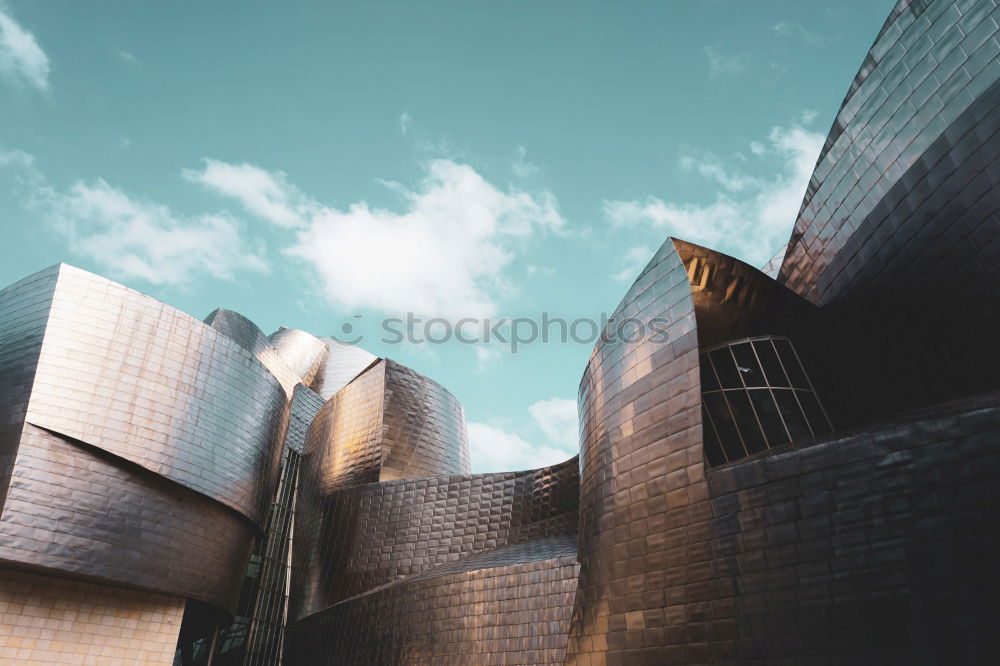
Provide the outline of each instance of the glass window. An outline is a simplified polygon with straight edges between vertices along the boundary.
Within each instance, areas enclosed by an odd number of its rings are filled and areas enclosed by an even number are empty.
[[[726,462],[726,458],[724,454],[713,424],[704,403],[702,406],[703,430],[704,450],[707,461],[710,466],[714,466],[722,464]]]
[[[791,343],[787,338],[767,336],[755,339],[735,340],[701,355],[705,458],[710,466],[732,461],[767,449],[829,433],[832,427],[812,389]]]
[[[735,460],[745,456],[746,452],[743,448],[740,436],[726,402],[721,392],[705,395],[705,403],[707,407],[712,421],[716,427],[716,431],[727,460]]]
[[[791,385],[797,388],[809,388],[805,375],[788,340],[778,338],[773,341],[785,371],[791,381]]]
[[[830,428],[829,423],[815,395],[810,391],[797,391],[797,396],[815,436],[830,432]]]
[[[735,345],[734,344],[731,348],[738,369],[746,386],[751,387],[758,387],[767,385],[754,352],[749,342]]]
[[[789,386],[788,381],[779,361],[771,340],[758,340],[753,343],[767,380],[771,386]]]
[[[720,382],[723,388],[742,388],[743,385],[728,347],[723,347],[709,353],[717,373]]]
[[[746,391],[729,391],[725,394],[743,439],[744,445],[748,453],[754,453],[764,450],[767,446],[748,397]]]
[[[778,409],[770,390],[765,389],[749,390],[750,397],[762,426],[769,446],[774,447],[787,443],[789,438],[779,414]]]
[[[793,441],[810,436],[810,431],[800,407],[794,396],[793,391],[786,389],[777,389],[773,391],[780,412],[790,436]]]
[[[710,360],[707,354],[702,354],[700,359],[701,363],[701,377],[702,391],[709,391],[718,390],[719,386]],[[580,404],[583,404],[582,399]]]

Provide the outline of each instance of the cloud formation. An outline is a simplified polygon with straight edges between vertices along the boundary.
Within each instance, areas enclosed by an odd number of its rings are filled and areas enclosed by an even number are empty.
[[[575,450],[579,444],[577,404],[575,400],[558,398],[538,400],[529,407],[529,414],[534,421],[549,440],[561,448],[567,450]]]
[[[240,222],[226,213],[180,216],[165,205],[132,197],[101,179],[90,182],[77,181],[63,192],[54,188],[37,168],[32,156],[25,152],[0,150],[0,166],[15,169],[15,179],[21,192],[24,206],[35,212],[65,239],[72,253],[92,260],[117,277],[143,280],[156,285],[191,285],[206,277],[227,280],[233,279],[239,271],[264,272],[268,270],[261,247],[247,243],[244,239]]]
[[[471,455],[474,470],[478,472],[492,472],[522,470],[542,467],[565,461],[578,452],[578,421],[576,400],[553,398],[538,401],[531,405],[528,410],[533,424],[543,435],[541,444],[532,444],[510,429],[507,424],[473,422],[468,424]]]
[[[285,173],[280,171],[269,172],[249,164],[232,164],[205,158],[202,170],[184,169],[181,174],[187,181],[201,185],[218,194],[235,199],[249,212],[281,227],[290,228],[303,226],[307,218],[319,209],[319,205],[307,197],[288,181]]]
[[[16,85],[26,85],[44,92],[49,91],[49,59],[37,42],[33,34],[26,30],[6,11],[4,6],[0,3],[0,76],[9,83]]]
[[[765,141],[750,142],[750,152],[775,174],[769,178],[748,174],[710,154],[682,158],[681,166],[715,183],[719,188],[712,202],[705,204],[669,201],[653,196],[640,200],[606,200],[603,205],[606,217],[615,227],[646,226],[655,230],[660,238],[669,235],[711,247],[738,257],[754,265],[763,265],[786,240],[797,216],[813,169],[824,141],[823,135],[796,124],[786,127],[773,127]]]
[[[398,183],[384,183],[403,200],[402,211],[371,207],[362,200],[342,209],[321,205],[300,192],[282,172],[269,172],[251,165],[206,160],[204,170],[183,172],[186,178],[239,201],[246,210],[281,227],[295,229],[295,238],[285,253],[304,262],[318,278],[328,301],[344,308],[370,308],[389,313],[413,312],[422,316],[465,317],[487,317],[495,315],[499,299],[511,291],[503,273],[519,245],[544,232],[561,232],[565,225],[554,196],[548,192],[533,194],[513,188],[503,191],[486,180],[471,166],[442,158],[425,164],[425,178],[414,190]]]

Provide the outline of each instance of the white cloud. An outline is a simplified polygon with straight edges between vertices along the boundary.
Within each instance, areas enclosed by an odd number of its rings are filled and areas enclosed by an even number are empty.
[[[542,434],[541,442],[533,444],[512,430],[509,422],[493,422],[489,423],[473,422],[468,424],[469,438],[473,469],[478,472],[492,472],[522,470],[542,467],[566,461],[579,451],[577,405],[574,399],[551,398],[536,401],[527,409],[534,425]]]
[[[782,36],[794,39],[803,43],[817,45],[827,42],[829,38],[823,35],[809,30],[800,24],[782,21],[776,24],[773,29],[776,33]]]
[[[705,46],[704,50],[708,60],[709,72],[713,78],[724,75],[738,75],[746,69],[746,56],[734,56],[724,54],[709,46]]]
[[[16,168],[15,178],[22,191],[24,206],[40,215],[67,243],[71,252],[94,261],[120,278],[141,279],[154,284],[191,285],[203,278],[232,279],[238,271],[264,272],[269,268],[262,257],[262,248],[248,244],[241,236],[241,223],[227,214],[205,214],[188,217],[177,215],[164,205],[131,197],[100,179],[90,183],[78,181],[65,191],[55,189],[35,166],[33,157],[22,151],[0,151],[0,166]]]
[[[400,131],[403,136],[406,136],[410,127],[412,123],[412,116],[408,111],[404,111],[398,118],[398,123]]]
[[[613,279],[620,281],[636,280],[640,272],[650,260],[654,254],[653,250],[646,246],[635,246],[628,249],[621,261],[622,268],[616,273],[612,275]]]
[[[529,414],[551,443],[566,451],[576,451],[579,445],[577,402],[571,399],[552,398],[537,401],[529,407]]]
[[[179,217],[164,205],[132,198],[99,179],[91,184],[77,182],[65,194],[49,189],[40,192],[36,200],[59,231],[67,238],[72,252],[89,258],[121,277],[142,279],[154,284],[191,285],[204,276],[228,280],[241,270],[262,272],[268,269],[259,248],[251,248],[242,240],[238,221],[226,214],[202,215],[190,218]]]
[[[232,165],[208,159],[202,171],[184,171],[185,177],[238,200],[248,210],[283,227],[297,228],[295,241],[285,252],[304,261],[315,272],[329,301],[349,309],[367,307],[390,313],[414,312],[421,315],[453,318],[493,316],[499,298],[511,291],[502,274],[518,246],[545,231],[561,232],[565,224],[553,195],[545,191],[533,195],[516,189],[499,190],[468,165],[440,159],[427,163],[425,178],[415,191],[397,182],[385,184],[404,199],[405,207],[401,212],[371,207],[362,200],[342,210],[317,204],[294,187],[281,172],[269,172],[248,164]]]
[[[119,49],[116,53],[119,59],[130,66],[137,67],[141,67],[142,64],[137,57],[133,54],[129,52]]]
[[[0,75],[9,82],[15,84],[26,84],[42,91],[48,91],[49,59],[38,44],[33,35],[18,24],[8,12],[0,4]]]
[[[558,463],[564,461],[573,455],[553,446],[534,446],[518,435],[498,426],[482,423],[470,422],[468,428],[471,456],[474,472],[496,472],[533,469]]]
[[[231,164],[212,159],[205,159],[203,170],[183,169],[182,176],[190,182],[199,184],[216,193],[234,198],[248,211],[279,226],[288,228],[304,226],[306,218],[318,209],[317,204],[303,194],[288,181],[286,174],[280,171],[269,172],[249,164]]]
[[[798,213],[807,185],[824,140],[821,134],[795,126],[772,128],[766,142],[751,142],[751,153],[776,172],[771,178],[761,178],[725,169],[715,157],[687,158],[687,167],[719,184],[721,189],[710,204],[665,201],[652,195],[643,200],[603,202],[606,216],[613,225],[647,225],[661,233],[698,243],[736,256],[754,265],[762,265],[786,239]]]

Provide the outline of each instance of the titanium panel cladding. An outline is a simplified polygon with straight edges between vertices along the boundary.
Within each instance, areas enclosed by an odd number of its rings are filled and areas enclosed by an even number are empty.
[[[1000,142],[997,138],[1000,69],[996,65],[1000,52],[997,32],[1000,10],[992,0],[936,0],[917,2],[900,1],[878,36],[839,111],[813,175],[780,274],[780,281],[817,304],[826,305],[877,282],[901,278],[919,285],[960,284],[968,289],[975,284],[996,303],[1000,289],[1000,275],[995,271],[1000,227],[996,214],[1000,198],[994,181]],[[942,233],[954,238],[943,242]]]
[[[327,338],[319,338],[327,345],[327,353],[321,366],[311,386],[324,400],[328,400],[340,390],[379,359],[363,349]]]
[[[28,422],[91,444],[216,500],[261,524],[274,487],[287,414],[285,394],[277,380],[247,350],[198,320],[115,283],[74,268],[61,265],[27,413]]]
[[[701,444],[700,390],[695,305],[686,268],[672,239],[667,240],[648,264],[611,317],[611,327],[630,317],[647,324],[657,317],[669,323],[667,342],[654,342],[648,338],[633,343],[613,336],[598,342],[580,384],[581,439],[580,470],[581,497],[579,542],[581,570],[566,659],[566,664],[614,663],[626,650],[626,631],[630,648],[662,647],[663,637],[634,630],[641,627],[681,600],[664,599],[669,574],[672,584],[680,584],[693,573],[685,561],[688,544],[687,524],[695,517],[687,513],[688,503],[706,495],[705,466]]]
[[[439,384],[406,367],[387,359],[385,363],[385,385],[383,455],[380,477],[381,481],[448,474],[468,474],[471,469],[464,411],[457,399]]]
[[[321,340],[310,334],[300,330],[283,327],[269,336],[269,340],[290,369],[298,376],[305,385],[309,386],[318,372],[327,352],[327,347]]]
[[[466,666],[470,664],[502,664],[532,666],[563,663],[578,569],[573,540],[554,540],[530,555],[517,552],[539,543],[533,542],[489,552],[493,559],[476,563],[469,571],[458,565],[465,561],[411,578],[405,578],[388,586],[343,602],[310,617],[294,627],[288,641],[287,662],[289,666],[321,666],[337,664],[415,664],[431,666]]]
[[[478,475],[456,475],[369,484],[335,492],[302,516],[300,526],[317,537],[296,541],[296,560],[305,564],[296,571],[295,594],[301,598],[297,615],[305,615],[342,600],[405,576],[415,574],[445,563],[499,547],[556,535],[576,535],[578,488],[577,458],[564,463],[536,470]]]
[[[43,568],[65,575],[75,575],[197,599],[231,611],[235,610],[242,573],[255,532],[250,523],[235,512],[210,499],[91,446],[27,424],[25,429],[0,523],[0,562]]]

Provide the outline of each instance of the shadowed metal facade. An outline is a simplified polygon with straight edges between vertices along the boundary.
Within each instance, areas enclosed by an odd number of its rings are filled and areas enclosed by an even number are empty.
[[[34,663],[81,663],[125,637],[106,630],[137,615],[146,629],[139,663],[174,663],[225,666],[356,664],[689,664],[994,663],[1000,502],[1000,357],[994,351],[1000,323],[1000,225],[997,165],[1000,130],[999,10],[993,0],[901,0],[892,11],[848,92],[818,162],[787,247],[760,271],[728,255],[668,238],[618,305],[605,332],[645,325],[656,337],[602,336],[579,383],[580,456],[540,470],[472,475],[463,408],[448,390],[402,365],[328,338],[284,327],[269,336],[236,312],[218,309],[201,322],[125,287],[61,264],[0,290],[0,580],[0,604],[89,616],[54,646],[20,647],[32,622],[15,622],[0,651],[16,643]],[[94,596],[105,599],[100,622],[92,621]]]

